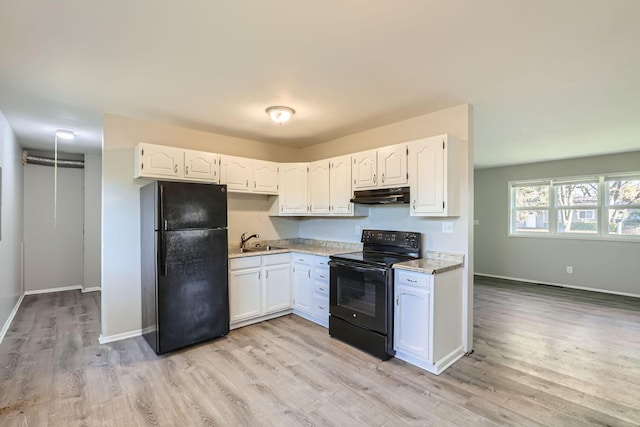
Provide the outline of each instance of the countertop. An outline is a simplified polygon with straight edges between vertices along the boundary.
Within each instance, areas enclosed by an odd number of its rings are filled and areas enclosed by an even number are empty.
[[[464,267],[464,255],[448,253],[427,251],[426,257],[421,259],[394,264],[393,268],[428,274],[437,274]]]
[[[329,256],[358,251],[362,251],[362,244],[358,243],[341,242],[307,239],[289,239],[285,240],[279,240],[258,242],[260,246],[271,246],[279,248],[267,251],[249,252],[240,252],[240,248],[236,247],[229,248],[229,258],[238,258],[252,256],[258,256],[292,252],[302,253],[321,256]],[[248,246],[254,248],[255,244]]]

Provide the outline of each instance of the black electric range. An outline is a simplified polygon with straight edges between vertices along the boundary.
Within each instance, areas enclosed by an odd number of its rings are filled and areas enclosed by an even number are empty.
[[[370,353],[384,360],[388,359],[394,355],[393,346],[393,278],[392,265],[396,263],[421,258],[421,234],[412,232],[377,230],[363,230],[361,240],[363,244],[363,251],[332,256],[330,262],[330,307],[329,330],[330,335]]]

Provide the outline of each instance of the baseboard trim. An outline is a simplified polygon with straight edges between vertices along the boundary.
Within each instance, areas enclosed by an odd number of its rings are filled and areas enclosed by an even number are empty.
[[[24,294],[22,295],[21,295],[13,309],[9,315],[4,325],[0,331],[0,344],[1,344],[19,308],[24,298]]]
[[[82,293],[94,292],[99,291],[97,292],[101,291],[101,287],[99,286],[95,286],[97,287],[92,287],[82,288]]]
[[[535,284],[555,286],[579,290],[590,291],[608,294],[623,296],[629,297],[640,298],[640,294],[627,293],[602,289],[580,286],[571,285],[552,282],[547,282],[543,281],[533,280],[488,274],[480,273],[474,273],[474,276],[478,276],[499,279],[525,283],[530,284]]]
[[[135,337],[142,335],[142,328],[137,330],[131,331],[119,334],[107,336],[99,335],[99,343],[104,344],[108,343],[122,340]]]
[[[76,290],[82,290],[82,286],[67,286],[69,287],[48,288],[50,289],[35,290],[25,291],[25,295],[33,295],[49,293]]]

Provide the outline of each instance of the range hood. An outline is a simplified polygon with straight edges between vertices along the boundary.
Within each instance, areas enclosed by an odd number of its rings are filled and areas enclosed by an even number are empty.
[[[397,187],[396,188],[376,189],[372,190],[354,191],[354,197],[349,201],[359,204],[395,204],[410,203],[410,194],[409,187]]]

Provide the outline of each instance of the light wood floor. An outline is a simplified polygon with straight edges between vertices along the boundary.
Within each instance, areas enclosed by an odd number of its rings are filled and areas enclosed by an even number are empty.
[[[292,315],[232,331],[228,337],[163,357],[155,356],[140,337],[99,346],[99,293],[82,294],[76,291],[26,297],[5,339],[0,346],[0,426],[118,426],[141,425],[180,426],[298,426],[501,425],[531,426],[640,425],[640,300],[532,285],[477,284],[475,290],[475,351],[438,377],[397,360],[382,362],[329,337],[327,330]]]

